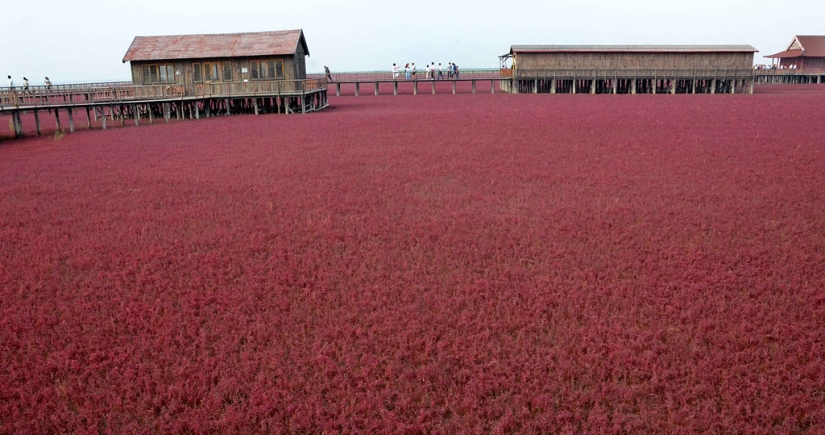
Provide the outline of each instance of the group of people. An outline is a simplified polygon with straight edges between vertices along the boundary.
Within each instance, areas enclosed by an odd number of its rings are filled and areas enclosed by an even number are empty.
[[[441,63],[432,62],[431,64],[425,64],[425,78],[428,80],[444,79],[444,76]],[[406,80],[417,80],[416,74],[417,70],[415,63],[405,63],[404,70]],[[447,79],[459,79],[459,71],[458,67],[455,63],[449,62],[447,68]],[[399,64],[393,63],[392,68],[392,77],[394,80],[398,79],[400,72]]]
[[[23,77],[23,85],[22,92],[29,92],[29,80],[25,77]],[[11,75],[8,75],[8,87],[11,91],[15,90],[15,84],[13,79]],[[49,77],[45,77],[44,81],[47,91],[51,89],[52,84]]]

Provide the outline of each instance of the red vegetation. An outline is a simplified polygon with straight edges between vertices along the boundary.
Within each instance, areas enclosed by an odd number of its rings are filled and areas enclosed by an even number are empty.
[[[749,96],[438,95],[338,98],[330,109],[317,114],[228,117],[70,134],[58,141],[48,137],[3,142],[0,155],[0,433],[103,432],[107,433],[216,432],[460,432],[819,433],[825,427],[825,87]]]

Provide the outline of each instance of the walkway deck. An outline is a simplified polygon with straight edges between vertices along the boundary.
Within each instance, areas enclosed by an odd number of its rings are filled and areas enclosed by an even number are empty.
[[[75,128],[73,116],[76,110],[85,108],[87,124],[91,128],[91,119],[102,118],[102,127],[106,129],[106,119],[119,120],[123,125],[126,119],[131,119],[138,126],[141,118],[147,118],[151,124],[156,118],[162,117],[168,122],[171,117],[179,119],[238,113],[307,113],[328,107],[326,80],[284,80],[186,85],[167,85],[135,86],[120,84],[65,85],[52,87],[36,86],[25,90],[21,87],[0,90],[0,115],[12,114],[15,137],[21,137],[23,131],[20,114],[26,112],[34,112],[38,135],[41,131],[39,114],[43,110],[54,111],[57,130],[61,130],[60,109],[68,114],[69,128],[72,133]]]

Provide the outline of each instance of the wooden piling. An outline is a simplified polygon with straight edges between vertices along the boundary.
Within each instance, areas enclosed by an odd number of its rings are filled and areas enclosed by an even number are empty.
[[[379,94],[379,84],[377,80],[374,85],[374,92],[375,96],[378,96]]]
[[[456,95],[456,81],[454,80],[452,80],[452,94]]]
[[[474,78],[471,82],[472,86],[472,93],[475,94],[476,92],[476,81]]]
[[[132,115],[134,120],[134,124],[135,126],[139,126],[139,113],[136,105],[132,104],[131,107]]]
[[[34,110],[34,114],[36,126],[36,131],[38,136],[42,135],[40,119],[38,110]]]
[[[91,121],[90,108],[88,107],[85,108],[86,114],[87,126],[90,130],[92,128]]]
[[[54,114],[55,112],[56,127],[58,131],[61,130],[61,124],[59,114],[59,110],[57,109],[56,108]]]
[[[102,123],[102,129],[105,130],[107,129],[107,122],[105,112],[105,107],[101,106],[103,107],[100,107],[100,112]],[[95,110],[95,113],[97,113],[97,110]]]
[[[359,82],[355,82],[355,96],[359,96],[360,92],[360,84]]]
[[[336,83],[336,96],[339,96],[340,98],[341,92],[341,85],[340,83]]]
[[[74,133],[75,129],[73,117],[74,108],[69,107],[67,110],[69,122],[69,129],[70,133]]]

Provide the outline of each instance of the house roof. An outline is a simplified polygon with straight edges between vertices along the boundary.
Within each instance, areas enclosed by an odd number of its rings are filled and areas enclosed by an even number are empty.
[[[807,57],[825,57],[825,35],[797,35],[785,51],[770,55],[764,57],[768,58],[784,58]]]
[[[512,45],[509,54],[513,54],[517,52],[550,53],[556,52],[560,53],[565,52],[633,53],[647,52],[668,53],[676,52],[679,53],[708,53],[731,52],[747,52],[754,53],[759,51],[749,45]]]
[[[122,62],[133,61],[224,58],[281,55],[292,55],[298,50],[298,44],[302,44],[305,55],[310,55],[302,30],[297,30],[220,34],[179,35],[159,36],[136,36],[124,57]]]

